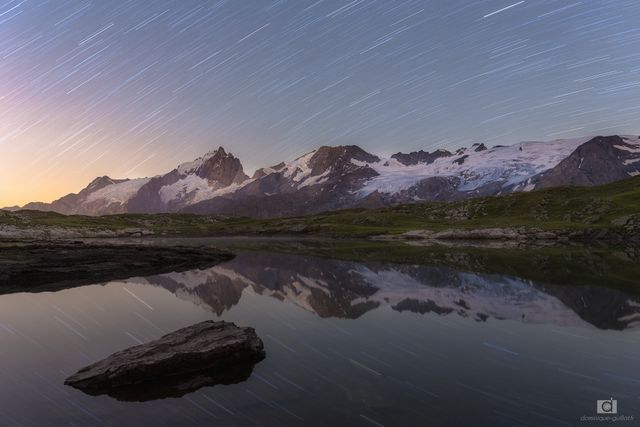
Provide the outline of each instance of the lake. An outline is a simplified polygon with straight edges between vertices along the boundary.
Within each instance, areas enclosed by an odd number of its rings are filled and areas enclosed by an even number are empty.
[[[417,256],[385,256],[385,250],[323,247],[315,252],[286,242],[264,243],[251,249],[238,249],[237,258],[211,268],[128,279],[44,293],[0,295],[0,426],[173,426],[177,425],[282,426],[296,425],[403,426],[445,425],[472,426],[553,426],[578,425],[582,416],[596,416],[596,400],[616,398],[618,414],[640,417],[640,293],[632,288],[636,258],[615,255],[612,267],[592,250],[556,259],[553,252],[495,252],[490,263],[487,250],[416,248]],[[68,375],[119,350],[149,341],[177,329],[208,319],[221,319],[253,327],[264,342],[267,357],[256,365],[249,379],[236,384],[204,387],[180,397],[134,402],[120,401],[108,396],[90,396],[63,384]]]

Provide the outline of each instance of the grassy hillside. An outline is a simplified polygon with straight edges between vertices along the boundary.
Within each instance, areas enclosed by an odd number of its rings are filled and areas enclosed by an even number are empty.
[[[640,176],[599,187],[579,188],[555,188],[526,193],[518,193],[502,196],[479,198],[451,203],[432,202],[403,205],[391,208],[368,210],[348,210],[301,217],[260,220],[219,216],[201,216],[181,214],[165,214],[149,215],[129,214],[98,217],[70,216],[34,211],[6,212],[0,210],[0,225],[11,225],[22,228],[33,227],[61,227],[71,229],[117,230],[132,229],[145,229],[161,235],[219,235],[242,234],[307,234],[340,237],[362,237],[386,234],[398,234],[413,230],[428,230],[439,231],[453,229],[519,228],[524,227],[564,233],[579,231],[595,234],[601,232],[637,235],[640,228]]]
[[[299,224],[309,231],[324,230],[356,234],[399,233],[417,229],[441,230],[453,228],[467,229],[533,227],[549,230],[565,230],[598,229],[622,226],[629,222],[639,221],[640,207],[640,176],[631,179],[603,186],[586,188],[556,188],[526,193],[518,193],[502,196],[479,198],[452,203],[422,203],[403,205],[392,208],[373,210],[352,210],[270,222],[270,226]]]

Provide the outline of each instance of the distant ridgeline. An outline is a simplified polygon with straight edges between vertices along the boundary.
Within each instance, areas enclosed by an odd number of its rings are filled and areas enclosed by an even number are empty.
[[[619,135],[536,142],[523,142],[509,146],[488,147],[478,144],[452,152],[446,151],[398,153],[385,160],[356,146],[321,147],[294,160],[258,170],[250,177],[245,174],[240,160],[221,147],[192,162],[183,164],[166,174],[150,178],[116,180],[105,176],[97,178],[77,194],[70,194],[50,203],[28,203],[23,209],[52,211],[64,214],[101,215],[123,213],[167,213],[176,212],[246,216],[258,218],[303,215],[348,208],[377,208],[422,201],[455,201],[474,197],[498,195],[562,186],[591,186],[605,184],[640,175],[640,137]]]

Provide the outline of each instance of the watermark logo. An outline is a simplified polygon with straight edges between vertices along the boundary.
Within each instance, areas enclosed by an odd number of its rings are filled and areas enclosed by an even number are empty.
[[[580,419],[581,422],[624,422],[629,421],[633,422],[635,420],[633,415],[618,415],[618,401],[612,397],[610,399],[600,400],[596,400],[596,411],[597,415],[583,415]]]
[[[607,400],[597,400],[597,414],[606,414],[610,415],[613,414],[617,414],[617,400],[611,398]]]

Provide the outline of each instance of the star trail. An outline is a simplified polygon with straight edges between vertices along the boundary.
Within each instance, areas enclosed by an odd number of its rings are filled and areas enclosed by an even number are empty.
[[[563,1],[558,0],[410,1],[379,0],[241,1],[88,1],[0,0],[0,206],[36,200],[48,201],[83,187],[98,174],[116,178],[148,176],[163,172],[221,145],[238,155],[248,171],[300,155],[322,145],[355,144],[382,155],[419,149],[455,148],[481,142],[491,145],[598,134],[637,133],[640,108],[640,4],[637,0]]]

